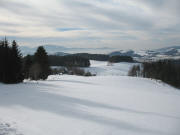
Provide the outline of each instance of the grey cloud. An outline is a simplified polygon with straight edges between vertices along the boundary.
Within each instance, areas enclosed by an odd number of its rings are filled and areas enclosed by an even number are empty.
[[[72,44],[76,41],[77,43],[79,39],[79,44],[85,44],[86,42],[94,44],[94,41],[98,42],[103,44],[107,39],[112,41],[110,44],[117,47],[126,45],[121,44],[121,40],[134,41],[136,48],[142,48],[144,43],[143,38],[149,39],[158,44],[167,46],[173,43],[173,40],[180,44],[179,40],[175,38],[180,32],[180,0],[132,0],[137,4],[133,5],[129,4],[124,0],[119,0],[125,2],[125,4],[122,10],[122,5],[119,5],[111,0],[68,0],[62,0],[58,2],[59,6],[63,6],[68,12],[65,12],[59,8],[60,9],[53,10],[54,7],[48,8],[48,12],[43,12],[38,5],[33,7],[30,3],[23,3],[18,0],[0,0],[0,7],[2,12],[6,10],[9,14],[18,16],[20,18],[19,23],[22,20],[20,19],[32,22],[28,24],[18,23],[4,22],[0,20],[0,27],[3,28],[3,31],[18,33],[19,32],[18,28],[14,31],[12,27],[16,27],[21,26],[26,27],[30,26],[36,28],[42,25],[47,27],[57,32],[75,32],[79,29],[85,29],[84,33],[80,35],[77,31],[77,36],[73,37],[65,38],[58,36],[54,38],[54,34],[52,37],[48,35],[46,41],[50,43],[52,42]],[[35,41],[41,43],[41,39],[44,41],[44,38],[23,38],[23,35],[19,36],[19,40],[30,43]],[[157,36],[159,36],[165,41],[159,40],[157,41]],[[149,11],[147,13],[143,6],[148,7]],[[136,35],[136,31],[144,34],[145,35]],[[133,33],[128,34],[129,30]],[[122,32],[127,34],[118,34]],[[172,17],[172,21],[168,19]],[[143,36],[142,39],[138,36]],[[162,25],[158,23],[161,21]],[[104,3],[107,6],[103,6]],[[118,33],[114,33],[115,30]],[[110,8],[108,8],[108,4]],[[4,16],[2,14],[0,16]]]
[[[167,1],[168,0],[136,0],[144,3],[145,3],[150,6],[156,7],[160,7],[164,5]]]
[[[18,2],[18,1],[5,0],[1,0],[0,3],[0,8],[3,9],[13,12],[17,14],[22,13],[24,14],[26,11],[31,9],[32,7],[27,4]]]
[[[174,14],[179,15],[180,11],[180,1],[178,0],[136,0],[136,1],[144,3],[144,4],[153,9],[158,10],[162,10],[166,12],[166,11],[169,12],[176,13]]]
[[[20,26],[20,24],[16,23],[4,22],[0,22],[0,26],[6,27],[7,26],[12,26],[10,27],[16,26]]]
[[[69,8],[71,8],[71,10],[78,11],[77,13],[76,11],[76,16],[79,16],[79,19],[90,26],[92,26],[97,29],[114,29],[147,29],[151,28],[153,24],[152,23],[150,19],[144,15],[143,17],[142,14],[135,14],[132,12],[125,12],[119,9],[109,9],[101,8],[83,1],[75,2],[70,1],[72,2],[64,2],[68,5],[65,5]],[[108,18],[111,21],[107,21],[101,20],[101,18],[94,17],[94,15],[97,16],[97,15]],[[128,26],[124,27],[124,24]],[[122,24],[123,22],[123,26]]]
[[[29,7],[27,4],[18,2],[19,1],[5,0],[1,0],[0,3],[0,7],[3,8],[7,9],[14,8],[25,8]]]

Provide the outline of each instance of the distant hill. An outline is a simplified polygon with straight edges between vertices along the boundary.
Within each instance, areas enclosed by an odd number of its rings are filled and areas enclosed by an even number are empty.
[[[111,56],[117,56],[115,55],[123,56],[127,56],[136,57],[140,57],[142,56],[138,54],[137,55],[135,51],[131,50],[126,51],[122,50],[118,51],[116,51],[109,54]]]
[[[80,48],[76,47],[76,48],[71,47],[70,49],[70,47],[66,47],[57,45],[43,45],[46,50],[48,53],[49,54],[65,55],[69,53],[73,53],[88,52],[95,52],[95,51],[99,53],[106,52],[112,50],[112,48],[103,47],[101,48]],[[32,47],[34,48],[25,46],[20,46],[21,51],[23,55],[32,54],[36,51],[37,47]]]
[[[180,50],[180,46],[173,46],[171,47],[164,47],[166,48],[155,49],[155,51],[160,51],[158,52],[162,51],[160,52],[166,51],[172,49]]]
[[[58,56],[62,56],[71,55],[68,53],[60,52],[56,52],[55,54],[54,52],[54,55]]]
[[[124,51],[126,50],[115,51],[108,54],[111,56],[129,56],[134,57],[138,59],[147,60],[149,59],[150,60],[163,59],[180,58],[180,46],[173,46],[171,47],[162,48],[158,49],[150,50],[146,50],[136,51],[130,50]]]
[[[152,60],[161,59],[176,58],[180,58],[180,46],[175,46],[157,49],[151,50],[142,50],[138,51],[130,50],[126,50],[114,51],[110,53],[106,54],[102,52],[109,52],[114,49],[105,47],[103,48],[70,48],[62,46],[54,45],[44,45],[44,47],[48,53],[49,54],[51,55],[64,56],[68,55],[73,54],[79,55],[86,58],[93,59],[106,60],[109,58],[107,57],[116,56],[130,56],[139,60],[139,59],[144,60]],[[32,47],[21,46],[20,48],[23,55],[32,54],[36,51],[37,47],[31,48]],[[93,54],[90,53],[95,53]]]

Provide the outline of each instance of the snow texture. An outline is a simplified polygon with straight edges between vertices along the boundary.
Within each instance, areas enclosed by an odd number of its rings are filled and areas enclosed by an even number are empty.
[[[101,62],[94,62],[92,69],[96,71],[101,76],[86,77],[66,75],[50,75],[47,81],[26,81],[21,84],[5,85],[0,83],[0,123],[4,122],[17,125],[10,127],[5,124],[0,124],[0,135],[19,135],[16,131],[24,135],[180,135],[180,91],[166,84],[157,82],[157,81],[148,79],[124,76],[120,76],[125,74],[125,68],[127,73],[128,69],[132,65],[127,63],[123,63],[107,67]],[[113,68],[113,73],[108,68]],[[106,69],[99,71],[95,69]],[[117,72],[116,76],[113,74]]]

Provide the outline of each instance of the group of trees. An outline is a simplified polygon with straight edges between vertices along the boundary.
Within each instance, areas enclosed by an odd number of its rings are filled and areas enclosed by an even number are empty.
[[[31,78],[29,79],[36,80],[43,79],[43,80],[47,79],[47,78],[51,73],[50,65],[49,64],[47,52],[45,50],[41,45],[37,50],[33,56],[27,55],[24,59],[24,76],[26,79]]]
[[[135,65],[129,70],[128,75],[131,76],[136,76],[137,77],[142,76],[141,69],[140,65]]]
[[[77,53],[72,55],[81,57],[92,60],[103,61],[108,61],[108,60],[110,56],[105,54],[96,54],[82,53]]]
[[[90,65],[90,61],[88,60],[90,60],[107,61],[111,63],[126,62],[134,62],[133,58],[130,56],[118,56],[120,55],[110,57],[109,55],[99,54],[94,54],[82,53],[79,53],[75,54],[63,56],[51,55],[48,56],[49,60],[50,66],[57,66],[74,67],[89,67]]]
[[[180,65],[178,61],[170,60],[160,60],[162,61],[152,62],[146,62],[142,64],[142,69],[140,69],[140,66],[134,66],[129,73],[129,75],[134,76],[138,76],[140,75],[146,78],[151,78],[159,80],[163,80],[162,81],[176,87],[180,87]]]
[[[0,82],[6,83],[9,84],[22,82],[24,79],[25,78],[29,78],[35,80],[42,79],[46,79],[50,73],[51,70],[50,69],[48,60],[48,56],[46,52],[43,47],[39,47],[33,57],[33,58],[28,56],[24,58],[22,56],[19,49],[18,50],[18,46],[15,40],[10,44],[6,38],[5,39],[0,41],[0,64],[1,62],[0,69]]]
[[[4,40],[0,41],[0,61],[1,65],[0,66],[0,82],[7,83],[17,83],[22,82],[24,78],[23,77],[23,71],[22,56],[18,48],[16,41],[13,41],[11,45],[9,45],[8,39],[7,41],[6,38]]]
[[[133,58],[131,56],[127,56],[121,55],[123,56],[118,55],[112,56],[104,54],[96,54],[82,53],[75,53],[77,54],[73,54],[73,56],[77,56],[92,60],[102,61],[106,61],[114,63],[123,62],[134,62]]]
[[[169,60],[162,60],[164,61],[160,61],[151,63],[144,63],[143,66],[143,72],[142,70],[143,77],[152,78],[156,79],[161,80],[166,83],[167,83],[176,87],[180,87],[180,66],[174,63],[173,61]]]
[[[57,66],[72,67],[88,67],[90,66],[90,62],[89,59],[79,56],[74,55],[60,56],[53,55],[49,55],[48,57],[50,65],[53,66]]]
[[[130,56],[122,56],[116,55],[118,56],[113,56],[108,59],[108,62],[114,63],[123,62],[134,62],[133,58]]]

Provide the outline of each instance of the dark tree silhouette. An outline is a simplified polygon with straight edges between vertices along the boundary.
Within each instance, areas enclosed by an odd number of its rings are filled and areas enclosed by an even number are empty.
[[[7,83],[17,83],[22,82],[24,78],[22,70],[22,57],[17,44],[15,40],[14,42],[13,40],[12,45],[10,48],[8,40],[5,38],[4,40],[0,41],[0,64],[1,62],[0,71],[0,82]]]
[[[13,72],[14,80],[17,80],[17,82],[22,82],[24,78],[23,73],[22,57],[22,55],[19,50],[18,47],[18,46],[15,40],[12,42],[12,54],[11,54],[13,58],[12,64],[13,68]]]
[[[146,62],[142,64],[142,70],[141,70],[135,66],[129,71],[130,74],[128,75],[135,76],[139,76],[138,74],[140,70],[140,75],[141,75],[146,78],[151,78],[161,80],[166,83],[176,87],[180,88],[180,64],[178,64],[180,61],[180,60],[160,60],[162,61],[150,62]]]
[[[108,61],[112,63],[125,62],[134,62],[133,58],[130,56],[114,56],[110,57]]]
[[[40,65],[41,64],[35,63],[30,67],[29,72],[29,76],[31,80],[37,80],[42,79],[44,78],[40,78],[40,76],[42,73],[42,69]]]
[[[23,69],[25,79],[28,79],[30,76],[30,69],[33,63],[32,56],[28,55],[24,58],[24,69],[23,67],[24,71]]]
[[[59,56],[51,55],[47,58],[49,58],[50,65],[53,66],[58,66],[73,67],[88,67],[90,66],[90,62],[89,59],[79,56],[75,55]]]
[[[40,73],[38,73],[37,79],[43,79],[43,80],[47,79],[48,75],[50,75],[51,72],[49,64],[48,57],[46,50],[41,46],[39,47],[38,48],[34,55],[34,64],[38,64],[40,69]]]

